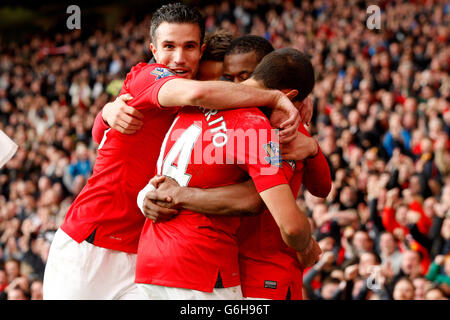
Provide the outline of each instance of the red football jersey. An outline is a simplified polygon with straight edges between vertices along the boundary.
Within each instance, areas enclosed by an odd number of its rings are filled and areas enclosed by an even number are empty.
[[[241,277],[241,285],[244,297],[262,298],[280,300],[285,300],[289,288],[292,300],[302,300],[302,271],[297,259],[295,250],[287,246],[282,239],[279,228],[269,211],[265,210],[261,215],[241,218],[241,224],[238,232],[239,240],[239,258]],[[315,183],[318,192],[324,194],[323,190],[331,187],[331,179],[329,175],[329,169],[326,160],[319,150],[320,159],[312,164],[320,168],[315,168],[316,178],[322,181]],[[295,170],[293,175],[289,182],[293,195],[297,196],[302,183],[304,172],[304,161],[288,162]],[[309,136],[309,134],[304,127],[300,126],[298,131]]]
[[[288,183],[282,168],[278,145],[267,118],[256,108],[237,109],[224,111],[208,110],[190,107],[182,110],[176,118],[163,143],[157,166],[158,173],[174,178],[182,186],[209,188],[235,184],[252,178],[259,192],[278,185]],[[240,285],[238,257],[237,232],[240,221],[239,217],[205,215],[182,209],[177,216],[168,221],[154,223],[149,220],[145,222],[139,245],[136,270],[136,282],[212,292],[219,273],[224,287]]]
[[[155,167],[160,148],[165,134],[169,128],[179,108],[161,108],[157,98],[159,90],[164,83],[176,77],[165,65],[141,63],[132,68],[125,81],[121,93],[130,93],[134,98],[128,104],[137,108],[144,114],[144,124],[141,130],[132,135],[126,135],[114,130],[108,130],[105,134],[99,149],[92,175],[70,208],[61,227],[71,238],[78,242],[84,241],[95,229],[94,244],[101,247],[132,253],[136,253],[140,234],[145,219],[138,208],[136,202],[137,194],[148,182],[155,172]]]

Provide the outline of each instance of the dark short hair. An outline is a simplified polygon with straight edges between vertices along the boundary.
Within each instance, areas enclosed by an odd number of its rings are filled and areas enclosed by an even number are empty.
[[[282,48],[270,53],[263,58],[254,71],[252,76],[255,80],[262,81],[265,87],[271,89],[276,89],[280,90],[287,89],[296,89],[299,93],[293,100],[302,101],[311,93],[315,83],[314,70],[309,58],[304,53],[292,48]]]
[[[204,40],[206,47],[202,57],[202,61],[216,61],[223,62],[225,54],[229,47],[233,39],[233,34],[226,30],[218,30],[218,31],[207,33]]]
[[[258,62],[262,60],[264,56],[274,51],[274,49],[272,45],[269,41],[262,37],[253,35],[246,35],[237,38],[232,41],[225,55],[241,54],[244,53],[255,52]]]
[[[200,31],[200,44],[202,44],[204,39],[205,31],[205,26],[204,19],[200,12],[194,7],[179,3],[173,3],[161,6],[152,16],[150,30],[150,35],[153,42],[156,38],[156,31],[160,24],[164,22],[171,23],[190,23],[199,25]]]

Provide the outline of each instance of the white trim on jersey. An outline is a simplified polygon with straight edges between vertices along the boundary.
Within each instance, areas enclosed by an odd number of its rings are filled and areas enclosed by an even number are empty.
[[[112,129],[110,128],[106,130],[105,129],[104,134],[102,140],[100,143],[99,147],[98,148],[99,151],[103,146],[106,141],[107,137],[107,133]]]

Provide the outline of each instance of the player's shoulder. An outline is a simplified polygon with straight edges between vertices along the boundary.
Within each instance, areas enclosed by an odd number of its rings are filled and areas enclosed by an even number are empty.
[[[235,109],[230,110],[230,116],[232,116],[238,126],[242,127],[246,127],[265,126],[263,127],[269,126],[270,128],[270,123],[268,119],[264,114],[259,108],[241,108]]]
[[[141,62],[132,67],[129,73],[130,74],[134,76],[141,76],[143,75],[151,77],[157,80],[164,78],[168,76],[174,76],[175,74],[166,66],[162,64],[154,63],[151,64],[147,63]]]

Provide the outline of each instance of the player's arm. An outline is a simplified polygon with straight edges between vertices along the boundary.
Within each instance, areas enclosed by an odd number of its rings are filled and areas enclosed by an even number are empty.
[[[281,146],[281,154],[284,160],[292,160],[299,161],[308,159],[314,157],[318,155],[320,149],[316,140],[315,139],[300,132],[297,132],[292,140],[288,143],[283,143]]]
[[[312,266],[317,260],[322,251],[316,241],[311,235],[311,227],[306,214],[299,209],[292,194],[290,187],[286,184],[281,184],[260,192],[260,195],[273,217],[279,227],[283,241],[292,248],[297,251],[297,258],[300,264],[301,268],[306,268]]]
[[[290,100],[281,91],[275,90],[268,90],[257,88],[251,86],[221,81],[201,81],[177,78],[173,78],[166,82],[159,88],[158,95],[158,102],[163,107],[192,106],[199,106],[208,109],[215,109],[219,110],[246,107],[255,107],[266,106],[279,111],[283,116],[271,124],[281,129],[280,134],[280,141],[290,141],[294,136],[300,121],[299,113]],[[134,134],[136,126],[140,124],[133,120],[137,117],[131,114],[132,110],[128,110],[129,117],[124,116],[124,111],[129,107],[122,99],[117,99],[113,102],[109,103],[103,108],[102,117],[113,128],[123,132],[124,129],[130,129]],[[128,124],[127,119],[135,122],[134,128],[128,128]],[[115,119],[120,119],[121,126],[116,127]]]
[[[313,195],[317,197],[323,198],[327,197],[331,190],[332,185],[330,169],[327,161],[319,146],[317,155],[313,157],[305,159],[305,167],[303,179],[303,183],[308,191]]]
[[[110,102],[106,104],[97,116],[93,129],[93,135],[94,139],[98,138],[98,130],[103,136],[103,132],[108,128],[112,128],[124,134],[132,134],[140,130],[143,124],[143,114],[134,107],[127,105],[126,102],[132,100],[133,97],[129,94],[123,94],[118,96],[114,102]],[[97,119],[100,115],[101,124]],[[98,128],[95,128],[97,124]]]
[[[302,251],[310,245],[311,237],[311,229],[310,224],[305,213],[301,211],[295,201],[290,188],[287,184],[281,184],[260,192],[260,196],[266,205],[280,229],[283,240],[289,246],[297,251]]]
[[[220,110],[247,107],[258,107],[265,106],[284,111],[290,116],[284,123],[280,123],[280,127],[283,128],[293,123],[295,119],[300,118],[297,110],[287,96],[278,90],[270,90],[258,88],[246,85],[223,81],[201,81],[177,78],[165,83],[160,89],[158,95],[158,99],[161,106],[168,107],[183,106],[188,105]]]
[[[157,177],[152,180],[153,188],[144,191],[146,200],[158,201],[160,203],[171,203],[170,209],[183,207],[183,208],[206,214],[232,214],[248,212],[258,213],[262,208],[260,200],[254,184],[250,181],[230,186],[208,189],[201,189],[175,186],[178,184],[172,179],[167,177]],[[268,189],[258,193],[273,216],[280,229],[283,239],[288,245],[297,251],[302,251],[308,246],[311,236],[310,224],[306,216],[298,207],[292,194],[290,187],[286,184],[282,184]],[[144,200],[143,209],[143,214],[148,208],[148,202]],[[153,191],[155,186],[162,189],[158,192]],[[166,187],[162,185],[164,180]],[[167,211],[164,213],[171,213],[171,211]]]
[[[105,132],[109,128],[108,124],[103,121],[101,110],[97,115],[95,119],[94,124],[92,130],[92,136],[94,141],[98,144],[100,144]]]
[[[281,150],[283,159],[300,161],[298,160],[304,160],[305,169],[303,179],[303,184],[311,194],[317,197],[326,198],[331,190],[331,175],[328,163],[319,146],[316,140],[308,135],[305,129],[304,133],[298,131],[295,138],[291,141],[289,143],[283,144]]]
[[[156,176],[149,181],[156,189],[152,189],[144,195],[143,200],[142,211],[145,216],[155,221],[162,220],[166,220],[175,211],[167,210],[181,208],[209,215],[227,215],[240,216],[255,215],[261,212],[264,208],[264,204],[256,189],[252,180],[227,186],[206,189],[189,187],[180,187],[174,179],[162,176]],[[165,201],[170,198],[170,201]]]

